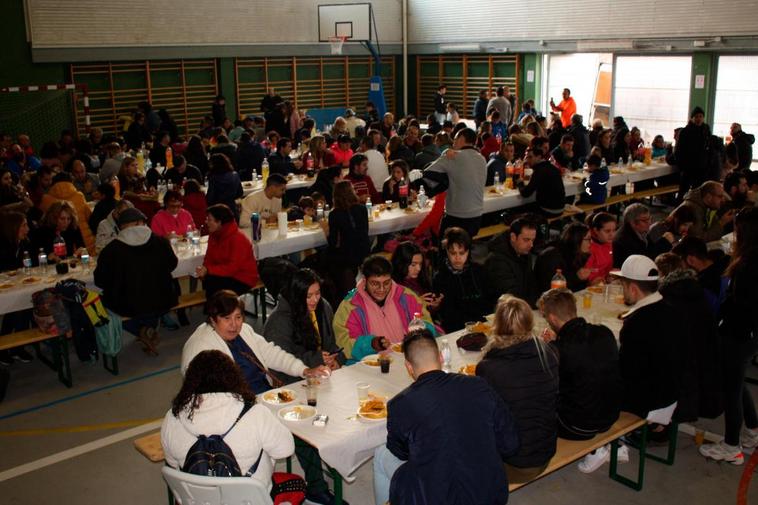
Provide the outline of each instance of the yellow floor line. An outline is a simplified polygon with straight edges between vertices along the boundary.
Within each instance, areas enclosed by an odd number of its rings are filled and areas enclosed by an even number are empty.
[[[153,418],[149,419],[143,419],[88,425],[82,425],[66,427],[46,428],[23,430],[0,431],[0,437],[30,436],[34,436],[61,433],[73,433],[97,431],[131,427],[154,423],[161,420],[163,418]]]

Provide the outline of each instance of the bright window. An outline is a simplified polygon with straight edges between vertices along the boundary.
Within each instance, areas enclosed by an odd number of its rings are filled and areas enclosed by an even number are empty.
[[[719,56],[715,109],[715,119],[713,127],[714,134],[725,137],[729,134],[729,129],[732,123],[736,122],[741,124],[744,131],[754,134],[758,133],[758,82],[758,56]],[[754,159],[758,154],[754,148]]]
[[[544,100],[543,109],[545,113],[550,113],[549,101],[552,97],[557,105],[562,99],[562,92],[564,88],[569,88],[577,106],[577,113],[583,116],[585,125],[590,126],[594,118],[600,118],[607,125],[610,88],[605,89],[605,84],[610,84],[610,74],[612,55],[596,53],[576,53],[578,54],[555,55],[546,56],[546,65],[548,69],[543,89],[548,89]]]
[[[644,140],[651,141],[655,135],[661,134],[667,142],[673,140],[673,129],[687,125],[691,76],[691,57],[630,57],[622,56],[616,58],[615,77],[614,116],[623,116],[630,128],[639,126]]]

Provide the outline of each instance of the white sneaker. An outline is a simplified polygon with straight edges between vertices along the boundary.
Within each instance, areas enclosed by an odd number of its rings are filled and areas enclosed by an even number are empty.
[[[625,445],[620,445],[617,452],[617,462],[620,463],[625,463],[629,462],[629,451],[627,446]]]
[[[744,462],[744,456],[741,447],[728,445],[723,441],[713,444],[704,444],[700,446],[699,451],[705,457],[718,461],[725,461],[735,465],[742,465]]]
[[[610,451],[609,446],[606,445],[585,456],[577,466],[582,473],[591,473],[601,467],[602,465],[610,460]],[[627,458],[628,460],[628,453]]]
[[[741,447],[750,449],[753,448],[758,447],[758,429],[751,429],[745,428],[742,433],[740,439]]]

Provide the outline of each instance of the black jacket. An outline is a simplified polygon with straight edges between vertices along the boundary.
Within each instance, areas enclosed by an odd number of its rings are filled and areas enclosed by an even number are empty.
[[[506,348],[496,347],[489,349],[476,369],[476,374],[486,379],[508,406],[516,420],[521,444],[517,454],[505,460],[508,464],[521,468],[539,467],[547,463],[555,453],[557,433],[556,414],[559,386],[559,372],[558,355],[552,344],[542,347],[534,337]]]
[[[743,170],[749,170],[752,163],[753,153],[753,149],[752,147],[755,141],[754,135],[741,131],[733,135],[733,140],[727,147],[727,153],[736,155],[738,162],[738,169]]]
[[[239,219],[239,212],[237,207],[236,200],[243,197],[243,191],[240,178],[236,172],[231,171],[227,172],[211,174],[209,178],[209,185],[206,196],[207,205],[209,206],[220,203],[227,205],[232,211],[237,219]]]
[[[507,175],[506,168],[508,161],[498,153],[492,153],[487,164],[487,174],[485,186],[492,186],[494,183],[494,176],[497,172],[501,184],[505,184],[506,176]]]
[[[558,407],[558,415],[564,424],[586,430],[606,430],[618,419],[620,409],[622,388],[617,345],[614,335],[606,326],[588,324],[583,318],[579,317],[565,323],[558,333],[556,343],[560,357],[559,373],[560,379]]]
[[[121,237],[135,234],[129,230],[147,227],[132,227],[121,231],[118,238],[110,242],[100,253],[94,275],[94,282],[103,292],[102,298],[105,306],[122,316],[134,317],[163,314],[177,303],[178,298],[171,272],[177,267],[178,260],[168,240],[149,232],[149,228],[141,232],[143,238],[126,242],[122,241]]]
[[[181,185],[185,179],[193,179],[203,186],[203,175],[197,167],[187,164],[184,172],[182,173],[175,169],[167,170],[165,176],[167,180],[176,185]]]
[[[696,179],[701,178],[704,180],[708,166],[708,150],[710,135],[710,127],[706,124],[699,126],[695,125],[693,122],[689,122],[680,132],[675,148],[675,154],[678,166],[683,171]]]
[[[617,232],[612,243],[614,267],[620,268],[623,263],[630,255],[635,254],[644,255],[654,260],[658,255],[670,249],[670,245],[665,239],[661,239],[661,243],[656,243],[646,240],[641,239],[633,229],[625,223]],[[668,243],[668,248],[665,247]]]
[[[503,294],[508,293],[525,300],[533,307],[538,295],[535,271],[536,256],[532,254],[521,256],[517,255],[510,243],[510,232],[505,232],[491,239],[488,245],[489,254],[486,258],[484,265],[488,281],[486,286],[491,300],[496,300]]]
[[[700,417],[714,418],[722,414],[721,387],[721,346],[714,315],[694,272],[690,270],[677,270],[664,277],[661,281],[659,290],[666,302],[677,311],[676,319],[686,329],[683,336],[687,339],[679,345],[679,355],[681,359],[681,389],[675,416],[678,422],[691,422]]]
[[[557,269],[561,269],[562,275],[566,278],[567,284],[567,288],[573,291],[579,291],[583,289],[587,286],[587,281],[579,279],[576,266],[569,263],[565,254],[561,249],[560,244],[554,244],[544,249],[538,258],[535,267],[535,272],[537,280],[537,287],[539,294],[550,289],[552,279],[555,274]]]
[[[217,154],[222,154],[226,155],[234,169],[237,169],[237,149],[235,144],[227,143],[221,143],[210,149],[210,155]]]
[[[589,155],[591,147],[588,130],[582,125],[575,125],[577,126],[572,126],[568,129],[568,133],[571,134],[574,139],[574,144],[573,149],[575,165],[577,167],[581,166]]]
[[[552,129],[548,132],[549,150],[551,151],[559,145],[562,137],[568,131],[561,126],[557,127]]]
[[[28,252],[32,260],[33,265],[37,266],[37,256],[38,250],[33,248],[31,243],[27,240],[22,241],[18,244],[13,244],[4,239],[0,239],[0,272],[18,269],[23,267],[23,260],[24,252]]]
[[[445,102],[445,97],[437,91],[434,98],[434,111],[439,114],[446,114],[447,110]]]
[[[494,311],[492,299],[488,297],[485,288],[485,274],[482,266],[470,261],[462,271],[453,271],[446,259],[433,279],[432,288],[435,293],[445,294],[438,311],[443,328],[448,332],[456,331],[462,329],[467,322],[484,320],[484,316]]]
[[[251,180],[254,171],[260,172],[265,155],[263,147],[259,143],[252,141],[240,143],[236,153],[236,168],[239,173],[242,180]],[[286,173],[281,175],[287,175]]]
[[[749,258],[753,261],[744,261],[731,275],[724,302],[721,307],[719,326],[719,332],[726,338],[733,339],[738,342],[742,342],[750,338],[758,338],[758,293],[758,265],[756,265],[755,258]]]
[[[438,371],[430,371],[419,376],[416,381],[388,402],[387,447],[397,458],[407,461],[393,475],[390,488],[390,500],[393,505],[484,505],[505,504],[508,500],[508,484],[502,461],[515,453],[519,446],[516,428],[509,409],[486,382],[478,378]]]
[[[518,187],[520,194],[524,197],[528,197],[536,192],[536,200],[537,204],[540,208],[558,211],[563,211],[566,199],[564,182],[560,170],[548,161],[542,161],[534,166],[532,176],[528,184],[524,185],[523,181],[518,181]]]
[[[337,255],[336,261],[341,261],[355,267],[359,266],[370,253],[370,244],[368,232],[368,215],[366,207],[356,203],[347,210],[335,209],[328,215],[329,231],[328,242],[330,251],[333,255]]]
[[[623,384],[622,409],[645,418],[650,411],[668,406],[678,400],[680,387],[679,357],[677,347],[684,339],[684,330],[677,316],[677,310],[662,300],[638,308],[625,317],[620,334],[619,360]]]
[[[44,250],[48,256],[53,252],[53,244],[56,237],[56,233],[54,229],[47,226],[41,226],[30,232],[30,238],[32,245],[34,251],[39,251],[40,248]],[[80,229],[68,227],[61,235],[66,244],[67,256],[73,256],[76,250],[85,246]]]
[[[269,165],[269,174],[278,174],[286,177],[289,173],[295,173],[296,171],[291,159],[289,156],[282,156],[278,151],[269,155],[268,159]],[[259,146],[261,144],[255,144]]]

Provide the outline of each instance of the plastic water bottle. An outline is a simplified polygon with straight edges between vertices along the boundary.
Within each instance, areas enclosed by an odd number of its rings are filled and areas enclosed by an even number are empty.
[[[371,222],[373,221],[373,216],[372,203],[370,200],[366,202],[365,206],[368,213],[368,221]]]
[[[204,187],[207,188],[208,188],[209,184],[209,178],[207,173],[204,177]]]
[[[495,190],[498,194],[502,192],[502,187],[500,179],[499,173],[495,172],[493,182]]]
[[[566,279],[563,275],[561,269],[557,269],[556,272],[551,281],[551,289],[567,289],[567,283]]]
[[[625,185],[625,192],[628,196],[634,193],[634,184],[635,183],[628,179]]]
[[[422,330],[426,328],[426,325],[422,317],[422,313],[416,312],[414,315],[413,319],[409,322],[408,327],[408,333],[409,333],[415,330]]]
[[[28,251],[24,251],[23,258],[23,270],[25,275],[30,276],[31,274],[32,262],[30,254]]]
[[[603,169],[607,169],[607,163],[605,158],[602,158],[600,167]]]
[[[262,177],[264,181],[268,179],[269,173],[269,164],[268,159],[264,158],[261,169],[262,175]]]
[[[44,274],[47,272],[48,262],[48,257],[43,248],[39,248],[38,259],[38,264]]]
[[[324,217],[327,221],[328,220],[331,210],[329,205],[327,204],[325,204],[324,209]]]
[[[80,258],[84,271],[87,272],[89,271],[90,259],[89,253],[85,251],[81,254]]]
[[[316,215],[316,221],[320,221],[324,219],[324,210],[323,205],[320,201],[317,206]]]
[[[417,204],[419,208],[420,209],[424,209],[426,206],[428,202],[428,197],[426,194],[424,186],[423,185],[419,187],[419,192],[417,196]]]
[[[617,164],[618,168],[621,168],[623,165],[623,158],[621,157],[619,157]]]
[[[442,338],[440,341],[440,352],[442,356],[443,364],[443,369],[449,372],[451,360],[451,349],[447,338]]]

